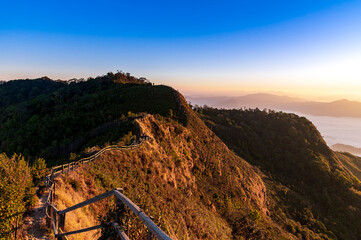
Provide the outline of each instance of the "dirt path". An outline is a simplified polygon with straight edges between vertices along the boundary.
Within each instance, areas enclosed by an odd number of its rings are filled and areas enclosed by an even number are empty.
[[[24,233],[26,234],[26,238],[24,239],[54,239],[48,231],[46,227],[46,220],[45,216],[46,202],[48,192],[44,192],[39,198],[37,203],[34,207],[34,208],[30,214],[30,215],[26,216],[24,220]]]

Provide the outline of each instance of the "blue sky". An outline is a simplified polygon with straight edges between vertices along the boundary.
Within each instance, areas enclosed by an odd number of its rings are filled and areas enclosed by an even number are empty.
[[[361,99],[361,67],[361,1],[325,0],[311,1],[122,1],[0,1],[0,79],[32,78],[46,75],[52,78],[64,79],[102,75],[109,71],[124,70],[136,76],[144,76],[156,83],[170,85],[186,94],[238,95],[247,92],[267,91],[272,92],[282,92],[316,98],[339,97]]]

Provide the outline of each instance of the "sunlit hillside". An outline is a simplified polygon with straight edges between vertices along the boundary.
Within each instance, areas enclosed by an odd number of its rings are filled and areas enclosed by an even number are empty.
[[[114,75],[109,74],[99,78],[70,83],[56,82],[47,79],[9,82],[14,92],[26,84],[26,89],[32,89],[32,84],[55,86],[55,90],[48,86],[49,95],[20,95],[17,101],[5,96],[1,100],[9,102],[5,111],[9,117],[3,120],[7,126],[21,126],[16,130],[25,134],[30,131],[37,132],[44,128],[55,131],[65,127],[61,139],[58,134],[46,135],[35,142],[24,142],[16,150],[32,162],[27,179],[31,176],[36,184],[42,184],[43,164],[39,157],[45,157],[45,164],[52,165],[62,162],[70,162],[110,144],[126,145],[143,136],[149,137],[139,148],[124,151],[113,150],[104,154],[93,162],[77,168],[72,172],[62,174],[56,178],[56,204],[60,210],[115,188],[123,188],[128,197],[144,209],[165,232],[175,239],[353,239],[359,237],[360,194],[361,189],[360,178],[359,158],[343,153],[335,153],[328,147],[315,127],[305,118],[292,114],[255,110],[221,110],[210,108],[191,108],[180,93],[167,86],[155,86],[143,80],[119,81],[123,74]],[[79,230],[99,223],[98,215],[111,219],[111,211],[114,201],[110,199],[67,215],[66,231]],[[76,148],[55,157],[46,152],[60,147],[55,142],[66,144],[76,140],[83,136]],[[146,233],[145,229],[136,231],[131,226],[142,226],[135,219],[131,218],[122,225],[130,236],[138,238]],[[94,231],[73,237],[86,239],[101,237],[99,232],[95,235]],[[20,139],[9,134],[4,146],[11,146]],[[39,151],[29,154],[26,150],[35,143]],[[70,132],[65,131],[69,120],[74,124]],[[24,210],[35,202],[23,202]],[[38,121],[32,120],[35,111]],[[9,130],[2,128],[3,133]]]

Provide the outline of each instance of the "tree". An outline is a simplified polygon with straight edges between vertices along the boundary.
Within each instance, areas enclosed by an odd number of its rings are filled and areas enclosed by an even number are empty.
[[[4,154],[0,154],[0,239],[8,239],[17,238],[16,234],[26,210],[34,204],[34,190],[30,168],[28,164],[21,155],[14,154],[10,159]]]

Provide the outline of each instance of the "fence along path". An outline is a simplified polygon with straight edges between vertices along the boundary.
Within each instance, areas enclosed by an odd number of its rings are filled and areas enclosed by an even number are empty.
[[[102,228],[102,225],[99,225],[75,231],[68,232],[64,232],[66,213],[70,212],[79,208],[83,207],[111,196],[115,196],[117,208],[123,204],[131,209],[134,214],[139,217],[141,221],[145,224],[148,229],[148,234],[147,239],[151,239],[152,233],[158,240],[172,240],[169,236],[160,229],[140,208],[124,195],[122,189],[118,188],[97,196],[63,210],[58,210],[54,204],[55,196],[55,183],[54,179],[57,175],[66,171],[71,171],[81,164],[88,163],[95,160],[98,157],[107,151],[112,150],[124,150],[136,148],[142,145],[148,138],[147,136],[143,136],[139,143],[120,147],[116,145],[112,145],[104,148],[93,155],[89,157],[83,158],[77,161],[57,166],[52,168],[50,173],[45,178],[45,184],[49,189],[47,200],[46,213],[47,226],[52,229],[54,234],[57,239],[67,239],[67,236],[79,233],[85,232]],[[129,238],[119,225],[115,222],[111,222],[107,224],[112,226],[121,240],[129,240]]]

